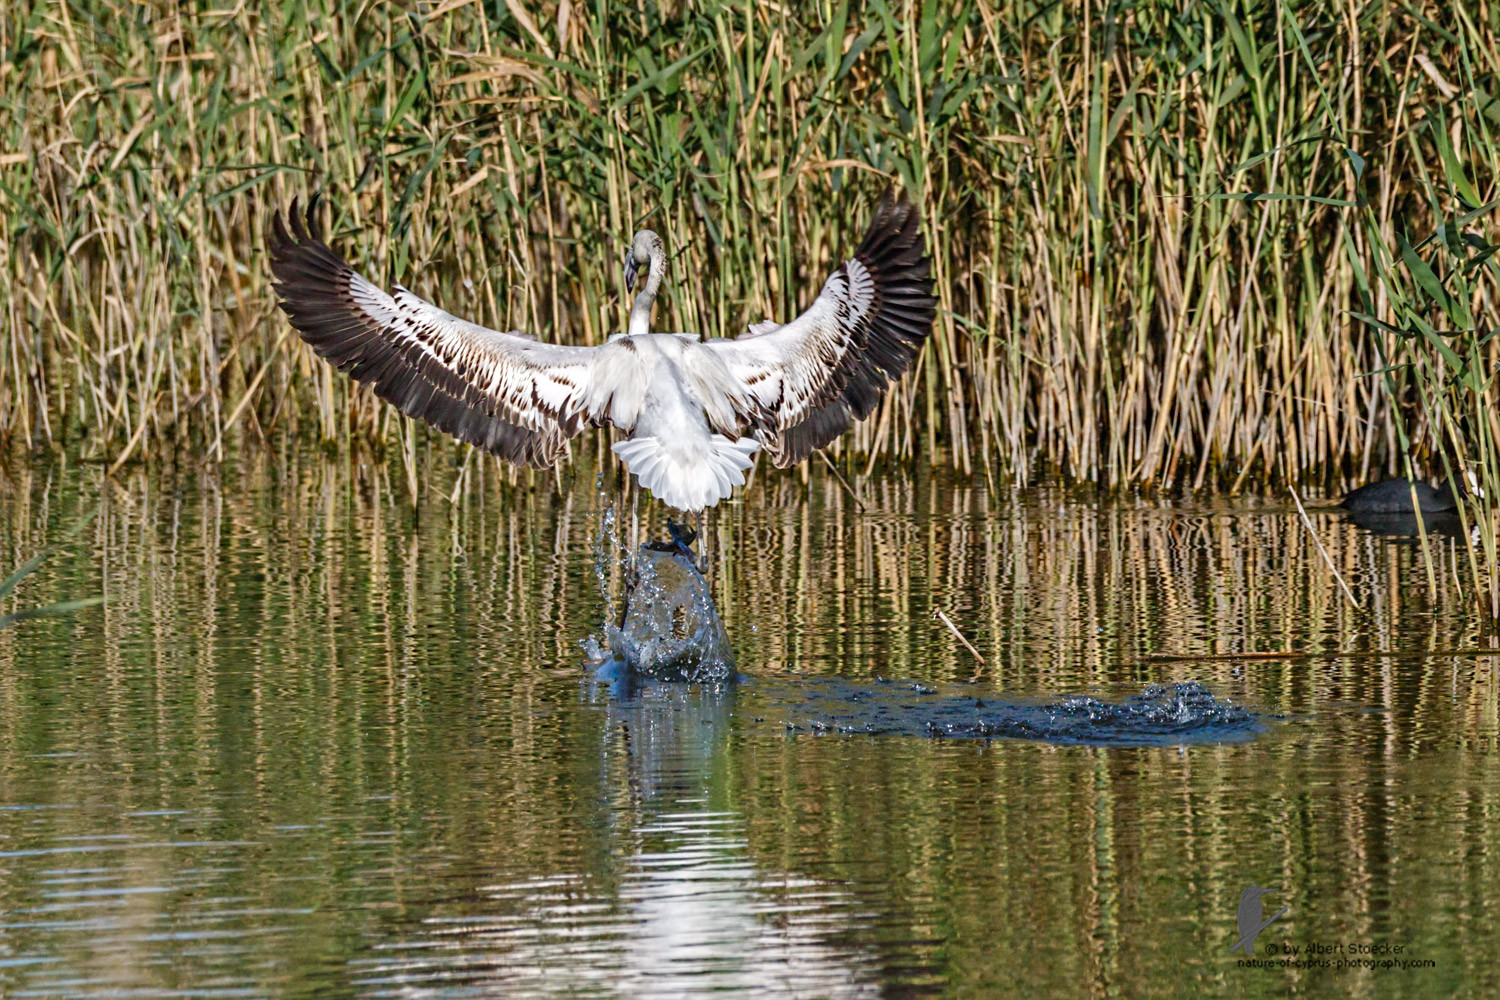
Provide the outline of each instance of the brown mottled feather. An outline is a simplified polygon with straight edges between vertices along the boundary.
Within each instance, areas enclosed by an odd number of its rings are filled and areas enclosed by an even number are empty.
[[[310,209],[305,220],[293,202],[289,230],[279,214],[273,218],[270,257],[281,307],[304,340],[320,355],[408,415],[426,421],[442,431],[522,465],[549,468],[566,452],[567,441],[582,429],[587,360],[581,349],[539,344],[524,334],[503,334],[456,319],[399,286],[391,297],[353,271],[322,239]]]
[[[762,322],[738,339],[711,341],[709,346],[722,354],[732,373],[752,392],[760,407],[744,416],[780,468],[793,465],[841,435],[856,421],[873,413],[892,381],[906,372],[930,333],[936,309],[924,239],[918,229],[919,212],[907,199],[883,198],[854,257],[834,272],[811,307],[791,322],[771,330]]]

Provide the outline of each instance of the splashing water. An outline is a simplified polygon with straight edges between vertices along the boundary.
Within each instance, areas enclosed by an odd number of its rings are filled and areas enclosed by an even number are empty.
[[[831,678],[767,678],[765,693],[786,708],[785,727],[789,732],[881,734],[972,739],[1014,738],[1064,744],[1145,746],[1248,741],[1266,728],[1262,718],[1215,695],[1197,681],[1147,687],[1120,702],[1070,694],[1048,702],[1010,701],[939,691],[925,685],[881,680],[872,685]],[[647,543],[633,550],[621,535],[619,510],[606,498],[593,544],[595,575],[607,609],[603,632],[582,642],[596,678],[619,686],[617,694],[626,697],[638,681],[690,682],[720,686],[739,680],[732,650],[706,581],[686,544]],[[610,582],[624,575],[623,610],[617,605]]]
[[[643,676],[700,683],[723,683],[735,678],[734,661],[726,633],[710,595],[708,583],[684,553],[654,551],[643,547],[639,553],[635,578],[628,590],[623,625],[605,627],[612,653]]]
[[[1076,694],[1047,702],[1006,701],[969,695],[940,694],[936,689],[913,683],[879,682],[873,685],[842,681],[799,681],[783,681],[784,689],[768,692],[786,707],[785,728],[815,733],[880,734],[958,738],[1013,738],[1064,744],[1139,746],[1248,741],[1266,728],[1262,720],[1242,707],[1215,697],[1205,686],[1193,681],[1147,687],[1118,703]]]
[[[607,618],[602,638],[594,635],[582,643],[589,660],[597,666],[621,668],[638,677],[695,683],[724,684],[736,679],[733,653],[707,583],[686,548],[644,544],[633,552],[619,539],[617,510],[607,502],[595,540],[595,574],[606,603]],[[623,570],[626,580],[623,614],[616,607],[609,584],[612,569]]]
[[[619,512],[606,487],[604,474],[600,474],[596,479],[596,491],[601,499],[601,512],[599,524],[592,541],[595,579],[606,606],[606,621],[615,621],[619,618],[614,599],[614,593],[610,581],[611,570],[617,567],[629,569],[629,547],[627,542],[621,538]],[[594,636],[585,641],[586,650],[591,643],[595,650],[599,646]]]

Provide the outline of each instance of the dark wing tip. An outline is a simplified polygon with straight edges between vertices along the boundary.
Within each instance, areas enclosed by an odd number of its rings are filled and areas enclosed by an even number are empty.
[[[302,212],[294,198],[285,217],[273,214],[268,248],[279,304],[291,324],[318,355],[408,415],[423,420],[462,441],[473,444],[516,464],[544,468],[555,464],[566,449],[566,440],[579,430],[577,416],[568,417],[557,430],[527,428],[508,420],[495,401],[466,379],[462,364],[449,365],[363,309],[350,292],[356,273],[322,239],[316,213],[318,199],[314,196]]]
[[[904,373],[931,332],[938,300],[932,295],[931,262],[920,227],[920,210],[903,195],[884,212],[877,212],[855,258],[868,270],[875,287],[875,303],[866,318],[863,346],[885,376],[893,380]],[[873,406],[851,398],[850,402],[858,416],[864,417]]]
[[[874,285],[874,298],[867,310],[847,318],[849,343],[830,382],[830,392],[823,403],[798,424],[781,430],[772,448],[772,458],[780,468],[796,464],[849,429],[853,422],[871,415],[886,393],[890,383],[907,372],[931,332],[938,300],[932,293],[931,263],[920,227],[920,210],[903,192],[891,189],[881,198],[854,258],[868,273]]]
[[[276,288],[285,303],[287,287],[297,275],[293,273],[301,264],[304,273],[300,276],[306,279],[308,270],[325,270],[333,272],[327,276],[347,277],[347,265],[321,240],[321,230],[315,214],[319,199],[316,193],[309,201],[305,211],[299,211],[298,198],[294,196],[285,215],[278,210],[272,213],[268,245],[273,273],[277,279]]]
[[[284,254],[285,250],[292,242],[281,213],[278,209],[272,214],[271,221],[272,236],[269,246],[273,259]]]

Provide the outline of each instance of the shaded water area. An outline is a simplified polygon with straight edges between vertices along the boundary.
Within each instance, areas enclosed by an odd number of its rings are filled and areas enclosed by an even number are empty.
[[[59,465],[0,472],[0,569],[17,565],[103,503],[77,544],[26,580],[0,611],[103,592],[107,606],[0,630],[0,988],[4,996],[693,996],[712,991],[811,996],[1434,996],[1494,994],[1500,957],[1496,657],[1453,654],[1492,643],[1459,594],[1452,539],[1433,536],[1437,578],[1429,584],[1416,541],[1378,537],[1324,511],[1311,513],[1321,539],[1362,609],[1352,609],[1291,506],[1281,500],[1108,498],[1050,487],[997,491],[920,472],[865,481],[862,511],[831,481],[765,474],[710,524],[711,580],[744,684],[720,690],[656,684],[626,692],[590,677],[581,647],[606,621],[594,555],[607,499],[587,472],[503,489],[485,462],[450,502],[451,470],[412,511],[398,480],[370,466],[303,456],[176,476]],[[835,720],[848,693],[900,688],[902,697],[1046,704],[1074,694],[1116,703],[1179,683],[1254,713],[1259,731],[1190,745],[1114,746],[840,730]],[[1267,914],[1288,907],[1257,944],[1388,948],[1431,967],[1400,969],[1240,968],[1231,952],[1241,891],[1271,886]],[[931,613],[940,608],[986,658],[981,665]],[[1285,651],[1302,659],[1236,659],[1237,654]]]

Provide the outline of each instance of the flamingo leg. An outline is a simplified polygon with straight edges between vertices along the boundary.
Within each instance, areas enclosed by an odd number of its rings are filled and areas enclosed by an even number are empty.
[[[707,573],[709,561],[707,538],[704,531],[706,513],[701,509],[696,513],[696,524],[697,542],[700,547],[699,568],[700,573]]]

